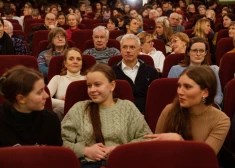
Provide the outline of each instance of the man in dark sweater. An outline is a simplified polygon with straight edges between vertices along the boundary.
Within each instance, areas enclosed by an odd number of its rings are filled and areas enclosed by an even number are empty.
[[[137,57],[140,52],[140,41],[138,37],[132,34],[127,34],[122,37],[121,44],[121,53],[123,58],[121,62],[120,62],[116,65],[112,67],[115,72],[117,79],[125,80],[129,82],[132,88],[134,98],[134,102],[138,109],[144,114],[145,109],[146,99],[148,88],[151,82],[156,79],[160,77],[159,73],[157,72],[155,68],[148,65],[144,63],[144,61],[138,59]]]

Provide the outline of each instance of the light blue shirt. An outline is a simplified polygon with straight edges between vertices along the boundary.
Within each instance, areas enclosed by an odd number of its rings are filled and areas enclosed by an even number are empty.
[[[217,92],[215,97],[214,100],[217,105],[220,105],[222,102],[223,98],[223,94],[221,90],[221,85],[218,73],[218,71],[217,71],[213,68],[211,66],[211,68],[215,74],[217,81]],[[178,78],[180,75],[187,67],[183,67],[179,65],[174,65],[176,66],[172,66],[172,68],[170,70],[168,74],[168,78]]]

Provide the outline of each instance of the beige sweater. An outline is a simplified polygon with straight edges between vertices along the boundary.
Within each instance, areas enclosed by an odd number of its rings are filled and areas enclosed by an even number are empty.
[[[143,116],[136,107],[133,103],[127,100],[115,99],[116,102],[114,106],[110,107],[100,107],[100,115],[102,127],[102,131],[104,138],[105,142],[105,146],[115,146],[132,142],[138,142],[146,140],[142,136],[152,133]],[[78,158],[84,157],[84,150],[85,146],[91,146],[96,143],[93,136],[93,130],[91,122],[89,117],[85,109],[90,100],[87,100],[76,103],[69,111],[64,118],[62,122],[62,134],[63,146],[68,147],[74,151]],[[91,159],[86,158],[87,160]]]
[[[228,116],[223,112],[217,109],[212,106],[210,106],[205,112],[200,115],[196,115],[192,114],[191,115],[192,132],[193,140],[207,143],[215,152],[217,154],[222,146],[227,134],[230,127],[230,120]],[[172,104],[170,104],[165,107],[161,114],[157,123],[156,129],[156,133],[164,133],[164,125],[167,124],[166,118],[172,106]]]

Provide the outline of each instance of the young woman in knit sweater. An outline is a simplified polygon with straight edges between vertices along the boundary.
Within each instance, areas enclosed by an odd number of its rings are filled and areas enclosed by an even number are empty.
[[[64,113],[64,103],[66,91],[68,86],[71,82],[81,80],[85,80],[85,76],[81,75],[82,61],[82,55],[80,50],[76,48],[71,48],[66,51],[64,58],[64,66],[62,70],[60,75],[57,75],[52,78],[49,83],[48,86],[52,100],[53,111],[57,114],[60,120],[62,120]]]
[[[87,75],[87,80],[88,94],[91,100],[81,101],[77,103],[71,108],[62,121],[62,134],[63,146],[68,147],[73,150],[80,160],[82,168],[87,168],[93,165],[98,168],[106,164],[106,160],[114,148],[119,145],[133,142],[144,141],[143,136],[152,133],[144,118],[133,103],[127,100],[115,99],[113,97],[113,92],[115,88],[115,74],[112,69],[107,64],[100,63],[93,66]]]
[[[211,68],[207,66],[203,65],[199,67],[193,66],[186,69],[183,72],[180,76],[178,83],[177,95],[173,103],[165,107],[160,116],[158,120],[155,132],[156,134],[144,136],[147,138],[152,138],[156,140],[191,140],[203,142],[207,143],[215,152],[217,154],[222,146],[227,134],[230,127],[230,120],[228,116],[223,112],[212,106],[216,92],[216,86],[217,84],[215,75]]]

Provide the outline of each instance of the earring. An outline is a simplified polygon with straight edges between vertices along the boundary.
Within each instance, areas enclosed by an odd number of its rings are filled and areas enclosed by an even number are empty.
[[[203,103],[205,104],[206,102],[206,98],[204,97],[203,96],[201,100],[202,102]]]

